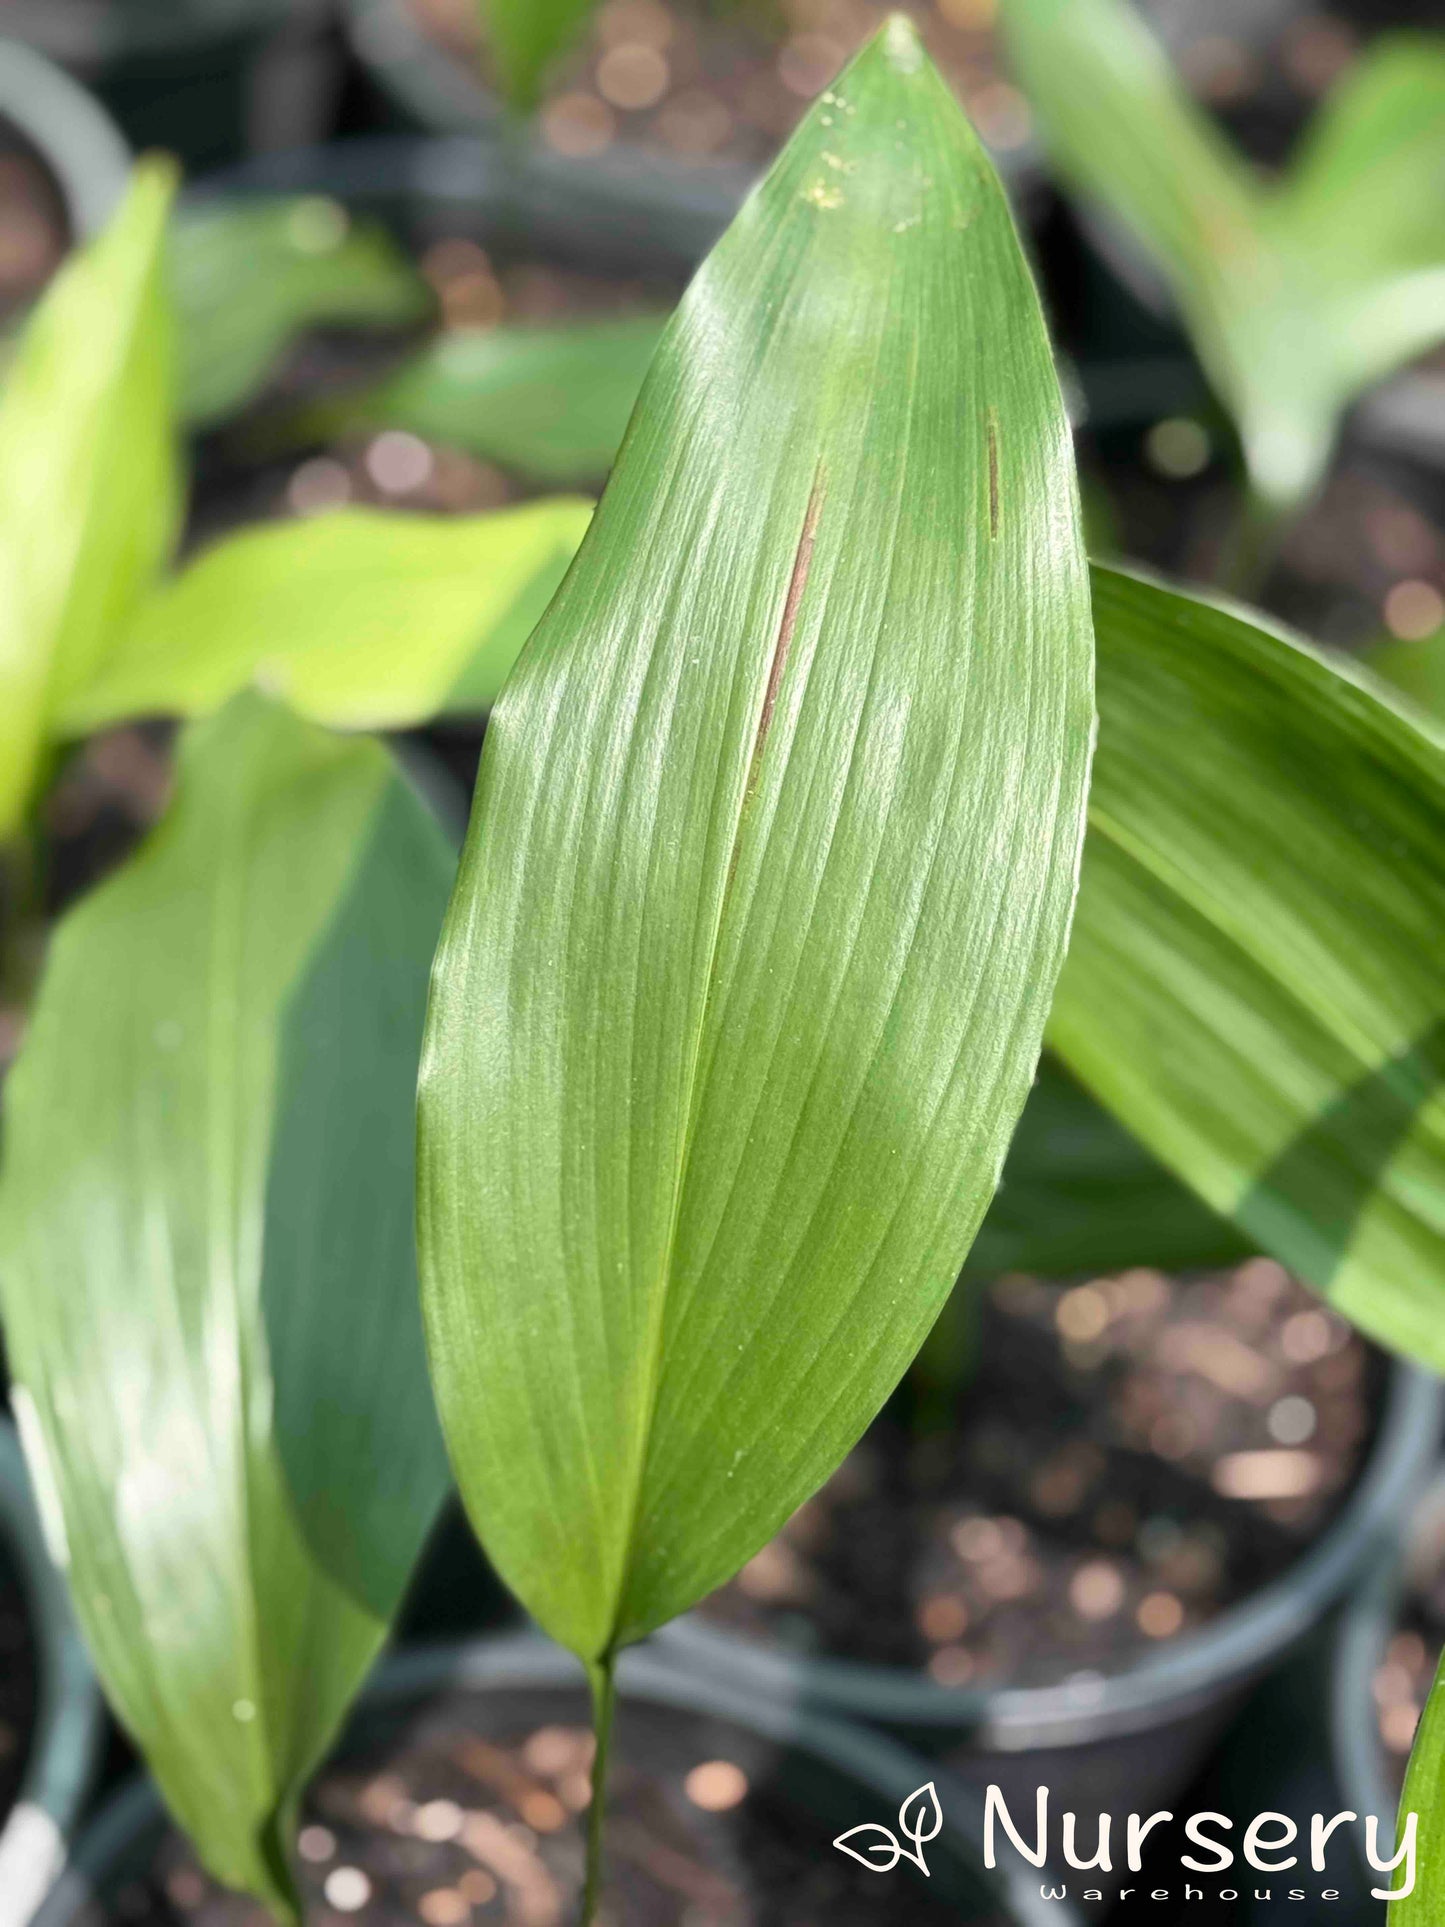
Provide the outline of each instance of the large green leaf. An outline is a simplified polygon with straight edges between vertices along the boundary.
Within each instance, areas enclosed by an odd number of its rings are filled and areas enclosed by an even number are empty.
[[[555,1637],[593,1661],[660,1624],[732,1573],[838,1463],[892,1388],[947,1296],[989,1199],[1032,1074],[1074,896],[1092,718],[1090,625],[1069,440],[1042,318],[1000,188],[978,143],[905,22],[895,19],[823,97],[702,269],[665,335],[612,478],[576,561],[492,714],[463,867],[436,965],[421,1088],[419,1232],[431,1365],[452,1457],[472,1516],[506,1579]]]
[[[0,842],[20,827],[56,711],[95,673],[111,641],[167,557],[179,515],[179,482],[173,426],[170,318],[163,289],[162,241],[174,181],[169,165],[154,161],[137,167],[126,201],[102,236],[61,270],[27,324],[0,397]]]
[[[426,317],[432,301],[425,282],[383,230],[372,224],[354,223],[340,204],[319,195],[207,203],[183,208],[168,241],[168,269],[179,321],[181,407],[187,419],[203,426],[234,412],[261,389],[284,349],[304,330],[323,324],[368,328],[402,327]]]
[[[425,1372],[412,1249],[412,1099],[429,959],[453,866],[444,839],[376,744],[342,742],[248,694],[183,739],[177,803],[141,853],[61,924],[29,1035],[6,1089],[5,1164],[0,1186],[0,1287],[17,1410],[52,1538],[111,1702],[147,1757],[171,1807],[217,1875],[284,1910],[289,1892],[284,1849],[296,1799],[377,1651],[447,1480]]]
[[[462,449],[553,487],[599,481],[610,468],[662,330],[662,318],[648,315],[569,325],[526,325],[445,332],[368,395],[308,409],[298,425],[322,438],[359,426],[395,426]]]
[[[1123,1124],[1218,1211],[1301,1275],[1375,1339],[1442,1370],[1445,1358],[1445,751],[1346,668],[1233,612],[1097,566],[1093,573],[1101,725],[1078,918],[1048,1030],[1053,1047]]]
[[[598,0],[478,0],[484,30],[503,89],[513,105],[526,110],[536,103],[547,67],[576,39]]]
[[[557,498],[474,518],[445,519],[357,509],[245,531],[216,544],[142,606],[97,678],[77,691],[56,720],[64,733],[79,734],[128,715],[205,713],[253,681],[316,720],[341,728],[404,727],[449,710],[487,708],[566,569],[592,511],[585,500]]]
[[[1128,226],[1169,280],[1211,379],[1238,420],[1252,482],[1264,502],[1288,508],[1314,488],[1326,465],[1340,412],[1364,387],[1445,335],[1445,44],[1422,36],[1384,37],[1350,71],[1321,111],[1289,173],[1277,184],[1256,173],[1194,105],[1128,0],[1004,0],[1002,16],[1012,57],[1058,164],[1079,190]]]

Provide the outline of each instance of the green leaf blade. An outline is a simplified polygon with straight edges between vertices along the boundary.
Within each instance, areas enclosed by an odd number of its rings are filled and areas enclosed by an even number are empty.
[[[906,27],[896,22],[825,96],[699,275],[665,338],[591,532],[492,718],[464,866],[437,962],[422,1081],[418,1227],[433,1381],[465,1500],[501,1572],[551,1633],[589,1659],[645,1633],[729,1575],[841,1458],[891,1388],[944,1300],[987,1202],[1030,1079],[1072,900],[1092,719],[1089,624],[1066,428],[1040,315],[1000,189],[968,127]]]
[[[1439,1285],[1445,1236],[1445,846],[1445,752],[1363,684],[1301,643],[1159,584],[1094,568],[1101,725],[1078,918],[1048,1032],[1055,1050],[1125,1126],[1205,1199],[1385,1345],[1438,1367],[1445,1364]]]
[[[452,867],[442,838],[375,745],[339,743],[249,695],[185,739],[177,802],[151,842],[61,926],[28,1038],[7,1084],[5,1166],[0,1185],[0,1292],[28,1454],[85,1632],[112,1703],[143,1749],[169,1804],[216,1875],[284,1911],[291,1905],[284,1853],[295,1801],[376,1653],[447,1480],[426,1377],[412,1251],[410,1108],[430,947]]]
[[[368,395],[318,412],[316,421],[328,429],[362,425],[399,427],[431,440],[447,443],[543,484],[558,487],[595,484],[610,468],[662,331],[662,318],[644,315],[566,325],[516,325],[485,329],[461,329],[442,334]]]
[[[19,829],[55,709],[87,681],[170,551],[179,520],[181,487],[173,420],[171,323],[164,285],[161,247],[175,180],[169,164],[153,161],[137,166],[126,200],[104,234],[62,268],[26,326],[0,398],[0,840]]]
[[[482,24],[506,97],[515,108],[530,110],[539,98],[546,69],[577,39],[597,0],[480,0]]]
[[[404,728],[442,713],[489,707],[529,631],[566,571],[592,509],[580,498],[559,497],[470,518],[440,518],[355,508],[338,510],[308,521],[245,530],[213,546],[142,604],[100,673],[60,711],[58,729],[76,735],[130,715],[209,713],[246,685],[258,684],[313,720],[341,729]]]
[[[381,228],[352,223],[341,205],[319,195],[219,202],[184,208],[169,234],[167,268],[180,325],[180,391],[183,414],[192,425],[209,426],[235,412],[258,393],[294,336],[319,324],[371,329],[406,327],[425,318],[432,304],[427,284]]]

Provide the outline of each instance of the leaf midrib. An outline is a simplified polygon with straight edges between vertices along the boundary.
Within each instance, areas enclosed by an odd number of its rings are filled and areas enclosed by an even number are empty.
[[[822,457],[818,459],[801,529],[788,571],[788,583],[756,709],[748,765],[709,939],[703,991],[691,1045],[682,1111],[683,1125],[657,1287],[650,1295],[641,1398],[629,1483],[627,1518],[610,1629],[602,1658],[609,1662],[620,1644],[621,1616],[636,1552],[648,1451],[660,1397],[667,1305],[683,1202],[696,1135],[697,1102],[708,1017],[716,984],[716,968],[744,831],[757,790],[771,724],[809,578],[825,484]]]

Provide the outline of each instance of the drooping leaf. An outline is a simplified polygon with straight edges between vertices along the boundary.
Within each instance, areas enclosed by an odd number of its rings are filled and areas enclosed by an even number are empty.
[[[343,206],[322,195],[213,202],[183,209],[168,240],[168,272],[179,321],[181,407],[188,422],[205,426],[237,410],[259,392],[286,347],[304,330],[324,324],[361,328],[403,327],[426,317],[431,301],[426,283],[381,227],[352,221]]]
[[[1180,1180],[1172,1175],[1046,1052],[1008,1153],[1000,1185],[969,1254],[967,1270],[977,1276],[1020,1270],[1058,1279],[1082,1272],[1107,1272],[1142,1265],[1178,1270],[1237,1262],[1257,1249],[1233,1226],[1202,1203]]]
[[[438,957],[420,1089],[419,1236],[432,1373],[463,1497],[503,1576],[554,1636],[594,1660],[680,1611],[735,1570],[839,1462],[894,1385],[947,1296],[988,1200],[1032,1073],[1073,897],[1091,729],[1089,616],[1068,435],[1043,324],[1003,196],[981,148],[905,22],[895,19],[823,97],[703,268],[664,338],[613,476],[576,561],[493,712],[464,863]]]
[[[173,422],[170,319],[161,270],[162,240],[174,183],[170,165],[154,160],[136,168],[126,201],[102,235],[61,269],[29,320],[0,394],[0,842],[19,828],[55,713],[91,677],[169,552],[178,519],[180,490]]]
[[[1253,486],[1269,505],[1288,509],[1311,491],[1324,471],[1341,411],[1363,388],[1445,335],[1445,44],[1423,36],[1385,36],[1353,66],[1319,114],[1293,166],[1278,184],[1256,173],[1192,101],[1128,0],[1004,0],[1002,18],[1011,55],[1058,165],[1079,192],[1127,225],[1171,285],[1210,378],[1238,421]]]
[[[210,1869],[284,1911],[288,1896],[285,1845],[296,1798],[372,1661],[446,1484],[445,1465],[425,1373],[412,1250],[412,1100],[429,958],[453,865],[441,834],[376,744],[342,742],[248,694],[183,738],[177,802],[141,852],[63,921],[21,1057],[7,1082],[0,1204],[0,1295],[25,1444],[50,1531],[108,1695]]]
[[[57,720],[64,733],[79,734],[128,715],[205,713],[252,681],[314,719],[342,729],[406,727],[441,712],[486,709],[569,564],[592,509],[576,498],[555,498],[478,517],[449,519],[355,509],[245,531],[220,542],[144,603],[99,676],[77,692]]]
[[[479,0],[484,34],[503,90],[512,105],[525,110],[536,104],[548,66],[574,42],[598,0]]]
[[[1093,572],[1101,725],[1078,918],[1048,1029],[1052,1047],[1134,1135],[1261,1248],[1288,1264],[1373,1338],[1439,1369],[1445,1366],[1441,1279],[1445,1255],[1445,750],[1343,666],[1236,613],[1098,566]]]
[[[442,334],[368,395],[310,409],[301,421],[325,436],[359,426],[395,426],[434,441],[447,443],[549,486],[573,486],[602,480],[610,468],[662,330],[662,319],[651,315],[567,325],[518,325],[487,330],[460,330]]]

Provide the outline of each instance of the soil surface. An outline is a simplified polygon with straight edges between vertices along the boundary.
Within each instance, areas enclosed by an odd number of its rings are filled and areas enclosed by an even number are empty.
[[[577,1916],[592,1743],[579,1694],[547,1695],[553,1708],[539,1724],[535,1697],[499,1692],[468,1701],[446,1700],[423,1714],[373,1730],[367,1749],[320,1776],[299,1835],[300,1879],[311,1927],[491,1927],[564,1927]],[[862,1810],[815,1818],[797,1806],[778,1781],[788,1766],[758,1737],[727,1725],[623,1701],[609,1795],[609,1885],[599,1922],[611,1927],[975,1927],[1005,1927],[997,1916],[972,1914],[909,1877],[867,1874],[831,1849],[833,1833],[863,1816]],[[265,1927],[256,1905],[222,1891],[200,1870],[183,1841],[170,1834],[149,1875],[122,1888],[86,1927]]]
[[[1081,1669],[1122,1670],[1136,1654],[1195,1628],[1282,1573],[1336,1513],[1366,1452],[1381,1364],[1360,1339],[1272,1261],[1257,1258],[1233,1270],[1178,1279],[1141,1269],[1063,1289],[1029,1277],[1005,1277],[986,1293],[974,1342],[985,1366],[956,1398],[958,1422],[940,1429],[937,1407],[947,1380],[936,1335],[905,1389],[832,1480],[740,1574],[699,1609],[708,1620],[784,1647],[926,1672],[942,1685],[1051,1683]]]
[[[687,160],[721,158],[758,165],[768,161],[813,99],[893,10],[913,17],[933,58],[993,150],[1004,156],[1028,146],[1036,134],[1027,102],[1009,80],[995,40],[996,0],[730,0],[606,0],[576,47],[553,68],[539,118],[543,137],[560,152],[591,156],[622,140]],[[1145,0],[1144,9],[1169,46],[1187,86],[1263,162],[1279,160],[1315,102],[1354,59],[1365,36],[1385,23],[1299,5],[1242,6],[1225,0]],[[472,0],[395,0],[409,9],[421,29],[468,69],[488,65]]]

